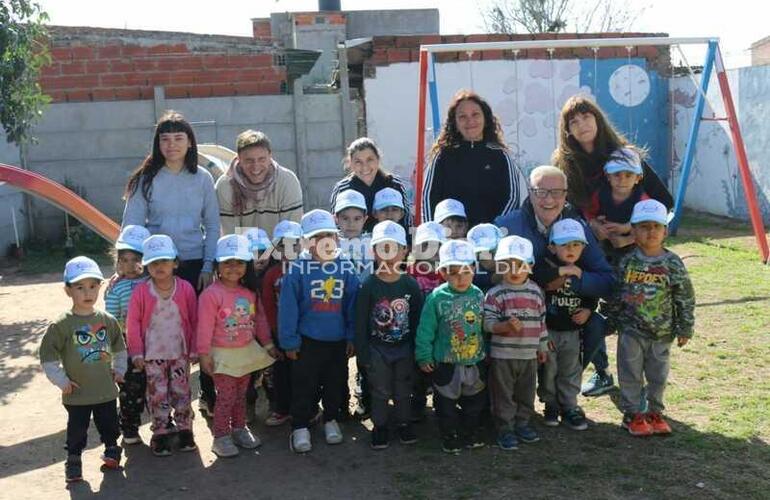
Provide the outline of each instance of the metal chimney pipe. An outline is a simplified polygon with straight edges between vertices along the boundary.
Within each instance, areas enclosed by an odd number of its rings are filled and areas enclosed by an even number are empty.
[[[341,0],[318,0],[318,9],[320,12],[327,11],[341,11]]]

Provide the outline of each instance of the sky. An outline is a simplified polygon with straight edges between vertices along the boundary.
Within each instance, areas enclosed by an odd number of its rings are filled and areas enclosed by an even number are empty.
[[[251,36],[251,18],[268,16],[273,12],[317,10],[318,0],[219,0],[209,3],[187,2],[166,2],[155,0],[37,0],[49,14],[51,24],[57,25],[139,29]],[[770,35],[770,27],[766,21],[768,8],[758,7],[764,3],[753,0],[731,0],[727,9],[725,0],[610,0],[643,9],[632,29],[643,32],[660,32],[679,37],[719,37],[721,50],[729,68],[750,65],[750,44]],[[401,9],[416,8],[439,8],[441,34],[468,34],[485,32],[481,11],[495,0],[341,0],[343,10]],[[703,64],[704,49],[686,51],[688,61],[693,65]],[[587,0],[575,0],[583,3]]]

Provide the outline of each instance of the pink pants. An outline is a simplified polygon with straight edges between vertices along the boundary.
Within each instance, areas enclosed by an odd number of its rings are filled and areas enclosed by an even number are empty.
[[[250,374],[238,377],[222,374],[213,374],[213,380],[217,392],[213,421],[213,434],[215,438],[231,434],[233,429],[244,428],[246,424],[246,394],[250,379]]]
[[[168,434],[167,424],[173,407],[175,425],[180,430],[192,430],[192,422],[191,391],[189,384],[189,363],[184,358],[174,360],[149,360],[145,362],[145,370],[147,381],[147,407],[152,419],[151,428],[153,435]]]

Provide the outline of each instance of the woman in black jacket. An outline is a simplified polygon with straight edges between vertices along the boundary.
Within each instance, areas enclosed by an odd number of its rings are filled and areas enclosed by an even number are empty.
[[[527,196],[527,180],[508,154],[500,124],[486,101],[479,95],[469,90],[460,90],[453,98],[449,106],[445,123],[440,135],[431,151],[431,163],[426,173],[423,191],[422,222],[432,220],[435,206],[444,199],[453,198],[465,204],[469,227],[482,223],[487,223],[518,208]]]

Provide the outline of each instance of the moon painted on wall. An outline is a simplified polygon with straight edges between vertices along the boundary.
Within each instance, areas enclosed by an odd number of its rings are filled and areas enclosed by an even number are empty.
[[[632,64],[628,64],[620,67],[615,70],[610,77],[609,82],[609,88],[611,96],[618,104],[628,107],[633,107],[639,105],[646,99],[650,92],[650,82],[648,74],[644,69],[637,65]]]

